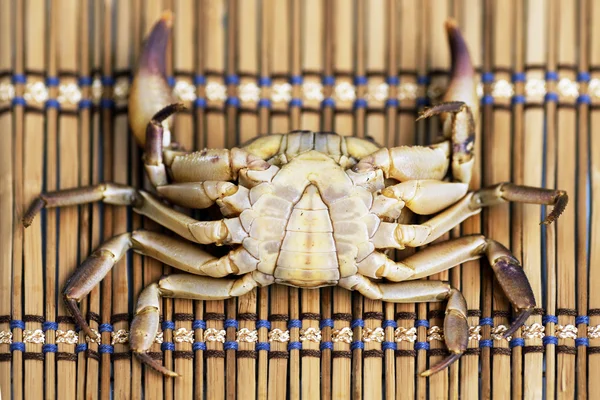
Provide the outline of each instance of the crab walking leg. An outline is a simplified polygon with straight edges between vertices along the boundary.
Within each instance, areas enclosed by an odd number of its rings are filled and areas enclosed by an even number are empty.
[[[340,285],[352,290],[356,290],[368,298],[390,302],[399,303],[432,302],[447,301],[446,314],[444,321],[444,339],[447,347],[451,354],[439,363],[421,374],[421,376],[429,376],[444,369],[460,358],[468,346],[469,330],[467,319],[467,304],[462,294],[445,282],[437,281],[420,281],[396,283],[377,283],[370,280],[361,275],[356,275],[351,277],[340,280]]]
[[[119,205],[132,205],[135,212],[145,216],[191,241],[203,244],[219,244],[235,242],[227,225],[231,225],[236,234],[243,232],[238,232],[241,225],[237,223],[238,218],[215,221],[198,221],[165,205],[148,193],[131,187],[109,183],[100,185],[55,192],[40,195],[28,210],[23,218],[23,223],[26,227],[30,225],[37,213],[43,208],[77,205],[98,201],[102,201],[108,204]]]
[[[521,314],[508,331],[507,336],[514,332],[529,315],[535,305],[535,299],[529,282],[519,263],[509,251],[499,243],[480,235],[472,235],[451,240],[432,245],[400,261],[396,262],[390,259],[384,253],[374,252],[357,264],[358,272],[366,277],[378,279],[384,278],[394,282],[424,278],[451,268],[460,264],[486,256],[502,288],[513,305]]]
[[[131,249],[138,253],[152,257],[175,268],[195,274],[206,275],[214,277],[221,277],[233,274],[247,273],[255,269],[255,265],[245,250],[241,247],[220,258],[216,258],[191,243],[159,233],[141,230],[115,236],[104,243],[88,257],[69,279],[63,291],[63,295],[68,308],[78,324],[90,338],[95,336],[88,326],[77,305],[108,273],[117,262]]]
[[[178,376],[174,372],[170,371],[148,356],[147,352],[153,343],[159,325],[160,305],[160,298],[165,297],[198,300],[222,300],[246,294],[258,286],[266,286],[273,283],[274,278],[255,271],[236,279],[220,279],[184,274],[169,275],[160,279],[158,283],[152,284],[143,290],[139,297],[130,333],[130,347],[140,360],[158,371],[168,376]]]
[[[555,209],[540,223],[549,224],[556,220],[566,207],[568,200],[566,191],[546,189],[515,185],[510,183],[502,183],[497,185],[479,190],[468,194],[458,202],[421,225],[410,225],[382,222],[373,236],[372,241],[376,248],[397,248],[402,249],[406,246],[415,247],[421,246],[432,242],[471,216],[479,213],[483,207],[496,205],[512,201],[537,204],[553,205]]]

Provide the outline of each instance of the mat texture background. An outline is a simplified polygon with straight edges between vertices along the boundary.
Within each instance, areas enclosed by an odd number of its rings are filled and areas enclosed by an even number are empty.
[[[600,294],[592,286],[600,277],[600,211],[600,149],[600,23],[600,3],[589,0],[129,0],[125,1],[75,0],[9,0],[0,2],[0,390],[4,399],[139,398],[270,398],[431,398],[584,398],[600,392]],[[337,288],[310,291],[274,286],[228,302],[164,301],[163,340],[152,351],[184,377],[167,380],[141,365],[118,340],[128,328],[134,301],[141,288],[170,269],[133,253],[117,265],[107,279],[81,304],[95,328],[103,332],[100,345],[70,332],[75,328],[58,296],[67,277],[91,251],[109,236],[139,227],[158,228],[125,208],[97,205],[46,211],[25,231],[20,222],[24,209],[40,192],[112,181],[147,187],[136,146],[128,130],[126,100],[128,84],[144,36],[166,8],[176,14],[168,68],[176,94],[189,105],[189,111],[176,117],[174,135],[185,148],[233,146],[256,135],[302,129],[372,137],[382,145],[426,144],[438,128],[437,121],[414,122],[420,109],[437,99],[447,81],[450,58],[443,25],[448,16],[456,19],[468,42],[481,82],[481,113],[477,142],[477,170],[471,188],[505,181],[568,190],[570,205],[557,223],[546,228],[538,225],[546,210],[536,205],[492,207],[461,225],[448,236],[480,232],[507,245],[523,263],[541,307],[511,341],[493,339],[510,322],[511,310],[485,263],[471,262],[433,279],[449,279],[467,297],[473,334],[468,353],[448,370],[425,380],[416,374],[443,356],[444,344],[436,338],[443,304],[399,305],[380,303]],[[226,329],[225,343],[202,341],[204,328]],[[332,330],[353,327],[352,342],[331,343]],[[321,342],[300,341],[300,329],[321,328]],[[235,342],[240,329],[258,330],[257,342]],[[289,330],[290,342],[268,341],[273,329]],[[379,327],[383,328],[383,341],[360,341]]]

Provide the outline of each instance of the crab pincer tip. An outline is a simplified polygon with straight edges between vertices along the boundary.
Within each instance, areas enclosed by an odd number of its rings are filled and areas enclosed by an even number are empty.
[[[450,32],[451,31],[457,29],[458,24],[454,18],[448,18],[445,23],[446,30]]]
[[[173,23],[174,18],[174,14],[173,12],[169,10],[165,10],[161,15],[160,20],[165,23],[165,24],[167,27],[171,27]]]

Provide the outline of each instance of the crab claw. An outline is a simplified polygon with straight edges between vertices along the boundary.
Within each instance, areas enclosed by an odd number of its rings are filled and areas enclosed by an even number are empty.
[[[170,104],[175,102],[166,78],[166,52],[169,40],[174,15],[169,11],[165,11],[158,22],[154,26],[145,41],[138,63],[138,67],[132,85],[129,98],[129,122],[138,145],[144,147],[145,143],[147,126],[157,112]]]
[[[451,54],[452,63],[451,79],[448,87],[443,99],[444,102],[449,102],[458,101],[466,103],[475,117],[478,115],[478,102],[477,89],[475,79],[475,71],[473,67],[467,45],[455,21],[450,19],[445,23]]]

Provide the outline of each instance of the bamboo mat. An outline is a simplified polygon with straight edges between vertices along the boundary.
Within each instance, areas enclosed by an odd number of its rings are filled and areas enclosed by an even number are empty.
[[[0,1],[0,358],[0,388],[3,399],[140,398],[150,399],[425,398],[562,399],[596,397],[600,391],[600,294],[589,284],[600,279],[600,202],[600,146],[600,52],[600,3],[590,0],[125,0]],[[448,279],[466,296],[472,329],[468,352],[447,371],[425,379],[416,374],[443,356],[444,346],[437,331],[442,304],[398,305],[372,301],[336,287],[314,291],[272,286],[226,302],[164,301],[162,342],[151,350],[184,377],[166,380],[131,357],[125,338],[137,294],[169,269],[139,255],[129,254],[80,306],[103,336],[99,344],[73,333],[74,326],[58,296],[67,277],[94,248],[111,235],[141,227],[157,227],[125,208],[99,205],[45,211],[27,231],[19,224],[24,209],[38,193],[108,181],[147,186],[136,145],[128,130],[126,100],[131,74],[144,36],[166,8],[176,14],[168,66],[174,93],[191,108],[175,119],[174,136],[186,148],[233,146],[257,135],[302,129],[338,132],[345,135],[370,136],[385,146],[426,143],[436,134],[437,121],[414,122],[419,110],[437,100],[447,81],[450,57],[443,25],[448,16],[456,19],[467,40],[481,83],[481,113],[477,141],[477,168],[471,188],[504,181],[568,190],[571,203],[557,224],[540,228],[544,207],[516,204],[489,208],[446,236],[480,232],[508,246],[523,264],[541,308],[510,341],[495,339],[511,319],[511,309],[484,262],[470,262],[434,278]],[[201,342],[205,329],[225,330],[225,342]],[[300,330],[312,328],[321,334],[320,343],[300,340]],[[354,339],[332,343],[332,332],[352,328]],[[244,328],[259,335],[256,342],[235,341]]]

